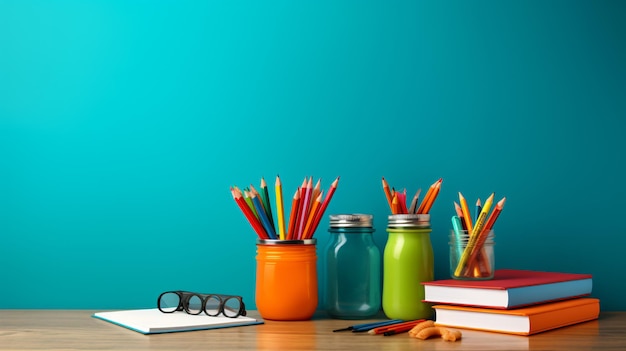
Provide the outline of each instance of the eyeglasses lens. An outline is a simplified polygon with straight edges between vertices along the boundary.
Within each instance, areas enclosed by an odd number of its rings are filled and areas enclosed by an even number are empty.
[[[220,310],[220,304],[221,302],[218,296],[212,295],[207,298],[206,302],[206,306],[205,310],[206,312],[209,316],[216,316],[219,314]]]
[[[172,312],[176,311],[178,307],[180,302],[180,298],[179,295],[173,292],[169,292],[162,295],[159,301],[159,308],[164,312]]]
[[[230,317],[236,317],[239,313],[241,305],[240,300],[234,297],[231,297],[226,299],[224,303],[224,308],[223,312],[225,316]]]
[[[199,314],[202,310],[202,301],[200,297],[196,295],[192,295],[189,299],[188,304],[188,313],[193,314]]]

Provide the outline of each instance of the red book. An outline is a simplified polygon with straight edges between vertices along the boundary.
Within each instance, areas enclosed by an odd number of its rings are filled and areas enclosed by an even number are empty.
[[[449,304],[501,309],[509,309],[584,296],[591,294],[592,288],[592,276],[588,274],[582,274],[505,269],[495,270],[493,280],[465,280],[449,279],[424,282],[425,294],[424,301],[432,303]]]
[[[583,322],[597,319],[600,311],[599,300],[594,298],[577,298],[564,301],[559,301],[510,310],[479,308],[448,305],[435,305],[436,317],[435,325],[521,335],[529,335]]]

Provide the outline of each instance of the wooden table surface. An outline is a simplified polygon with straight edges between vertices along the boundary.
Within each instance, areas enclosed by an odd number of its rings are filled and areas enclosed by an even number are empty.
[[[83,310],[0,310],[0,350],[209,350],[213,351],[228,350],[292,350],[379,350],[392,351],[421,350],[566,350],[626,350],[626,312],[602,312],[599,319],[527,337],[494,333],[464,330],[462,340],[455,342],[446,342],[439,338],[426,340],[410,338],[406,333],[393,336],[372,335],[360,333],[342,332],[333,333],[332,330],[373,320],[348,321],[324,318],[320,316],[308,321],[289,322],[267,321],[260,325],[210,330],[150,335],[144,335],[92,317],[95,311]],[[257,311],[249,311],[251,316],[258,317]]]

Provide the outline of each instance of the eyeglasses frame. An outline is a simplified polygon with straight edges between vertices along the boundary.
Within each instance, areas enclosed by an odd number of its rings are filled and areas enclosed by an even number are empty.
[[[247,313],[245,307],[242,297],[237,295],[213,294],[208,294],[192,292],[180,290],[174,291],[167,291],[160,294],[157,300],[157,308],[163,313],[172,313],[178,311],[184,311],[189,314],[194,315],[199,315],[202,311],[209,316],[213,317],[218,316],[221,314],[228,318],[236,318],[240,316],[246,316]],[[170,294],[173,293],[179,296],[179,302],[177,308],[170,311],[162,310],[160,302],[162,297],[166,294]],[[226,301],[233,298],[239,301],[239,309],[234,316],[229,316],[224,313],[225,305]],[[209,314],[206,308],[206,304],[210,297],[217,297],[220,303],[216,314]],[[200,310],[196,313],[189,310],[189,300],[194,296],[200,298],[202,304]]]

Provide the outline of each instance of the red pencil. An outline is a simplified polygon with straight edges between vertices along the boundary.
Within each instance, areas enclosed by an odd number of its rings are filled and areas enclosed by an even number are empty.
[[[269,239],[269,237],[263,228],[261,224],[252,212],[243,198],[241,191],[237,188],[231,187],[231,193],[233,197],[243,213],[250,223],[257,234],[261,239]]]
[[[330,187],[325,198],[318,211],[314,219],[313,223],[314,223],[311,230],[308,234],[308,238],[310,238],[314,235],[315,231],[320,223],[326,209],[338,185],[339,177],[337,177],[333,182]]]
[[[415,327],[416,323],[412,325],[400,326],[396,328],[388,330],[383,333],[384,336],[389,336],[402,333],[407,332]]]
[[[402,214],[407,214],[408,212],[408,210],[406,204],[406,189],[405,189],[400,193],[398,194],[398,198],[399,202],[400,210]]]
[[[407,321],[389,325],[387,325],[375,328],[368,331],[368,333],[373,335],[382,334],[394,330],[404,330],[402,329],[408,327],[407,331],[414,327],[415,325],[424,321],[424,319],[419,319],[421,320],[415,320]]]
[[[299,210],[300,198],[300,188],[298,188],[293,196],[291,209],[288,227],[287,236],[287,240],[294,240],[294,236],[296,229],[297,219]]]
[[[301,197],[301,208],[300,212],[298,216],[298,229],[296,233],[298,236],[294,239],[300,240],[304,239],[303,234],[311,203],[310,199],[311,199],[313,185],[312,184],[312,176],[308,181],[306,185],[306,189],[304,189],[304,197]]]

